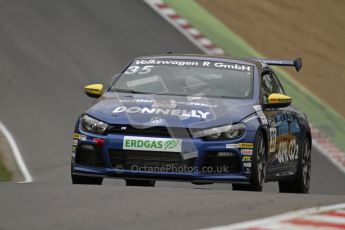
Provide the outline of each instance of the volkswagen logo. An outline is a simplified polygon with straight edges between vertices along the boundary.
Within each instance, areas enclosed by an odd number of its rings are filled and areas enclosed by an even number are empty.
[[[154,118],[153,116],[150,120],[151,123],[154,124],[158,124],[162,122],[162,119],[160,117],[156,116]]]

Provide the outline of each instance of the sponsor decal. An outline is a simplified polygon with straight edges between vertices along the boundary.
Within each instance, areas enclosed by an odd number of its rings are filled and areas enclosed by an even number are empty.
[[[269,150],[270,154],[272,152],[275,152],[276,148],[277,132],[276,128],[270,128],[269,131],[270,135]]]
[[[242,149],[241,152],[242,155],[252,155],[253,151],[252,149]]]
[[[123,142],[123,149],[137,150],[148,151],[156,151],[177,152],[181,152],[181,147],[182,143],[181,139],[161,138],[151,138],[145,137],[129,136],[125,136]]]
[[[235,144],[226,144],[226,148],[234,149],[239,148],[248,149],[252,149],[253,147],[253,143],[237,143]]]
[[[83,141],[86,140],[87,136],[85,135],[80,134],[76,133],[74,133],[73,136],[74,139],[83,140]]]
[[[150,120],[151,123],[154,124],[158,124],[162,122],[162,119],[160,117],[154,116],[156,117],[152,117]]]
[[[243,165],[243,167],[246,167],[251,168],[252,164],[251,166],[251,162],[244,162]]]
[[[166,109],[152,108],[135,106],[131,107],[121,106],[115,108],[112,112],[112,114],[115,114],[125,112],[129,114],[140,114],[138,113],[145,114],[157,114],[177,116],[188,117],[194,117],[199,118],[206,119],[210,112],[205,112],[198,110],[190,110],[170,109]]]
[[[261,105],[257,105],[253,106],[253,107],[256,112],[256,113],[260,119],[260,120],[263,125],[267,125],[268,123],[267,119],[264,113],[263,113]]]
[[[299,147],[297,143],[296,144],[296,139],[291,139],[293,140],[286,140],[282,141],[279,143],[278,152],[276,156],[277,160],[278,158],[279,163],[284,163],[298,159],[298,155]]]
[[[243,162],[247,161],[251,161],[251,156],[243,156],[242,160]]]
[[[253,146],[253,143],[239,143],[239,148],[245,148],[250,149],[251,148],[252,150]]]
[[[148,59],[144,60],[137,60],[135,61],[133,66],[131,66],[126,70],[125,74],[131,74],[135,73],[144,74],[151,72],[151,69],[155,67],[154,65],[162,65],[183,66],[196,66],[205,67],[218,68],[235,70],[242,71],[251,71],[252,69],[251,65],[247,65],[232,63],[217,62],[203,61],[195,61],[173,60],[160,60],[152,59],[146,60]],[[134,66],[136,65],[146,65],[144,66]]]
[[[220,157],[228,157],[236,155],[235,154],[231,152],[218,152],[217,156],[218,155]]]
[[[73,141],[73,146],[77,146],[78,142],[77,138],[76,140],[75,138]]]
[[[239,148],[239,144],[226,144],[226,148],[235,149],[235,148]]]

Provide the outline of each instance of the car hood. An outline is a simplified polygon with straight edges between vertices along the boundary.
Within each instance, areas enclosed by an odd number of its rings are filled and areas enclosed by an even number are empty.
[[[95,118],[103,121],[109,124],[126,124],[137,125],[178,127],[201,128],[205,128],[212,127],[239,122],[245,117],[255,112],[253,108],[255,104],[254,100],[213,98],[198,97],[192,96],[151,95],[141,94],[117,93],[105,93],[86,113]]]

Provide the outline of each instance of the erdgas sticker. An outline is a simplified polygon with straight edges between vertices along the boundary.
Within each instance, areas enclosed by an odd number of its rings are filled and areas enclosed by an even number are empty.
[[[125,136],[123,142],[123,149],[135,150],[148,151],[177,152],[181,152],[181,147],[182,143],[181,139],[161,138],[137,137],[139,136]]]
[[[141,113],[142,114],[147,114],[168,115],[176,116],[189,117],[194,117],[199,118],[206,119],[210,112],[205,112],[198,110],[188,110],[172,109],[166,108],[168,109],[152,108],[135,106],[131,107],[122,106],[115,108],[112,112],[113,114],[125,112],[131,114]]]

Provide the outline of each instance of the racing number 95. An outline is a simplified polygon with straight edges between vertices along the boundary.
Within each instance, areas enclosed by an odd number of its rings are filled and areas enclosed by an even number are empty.
[[[133,74],[137,73],[142,74],[147,74],[151,72],[153,67],[155,66],[142,66],[144,67],[138,66],[131,66],[123,73],[126,74]]]

